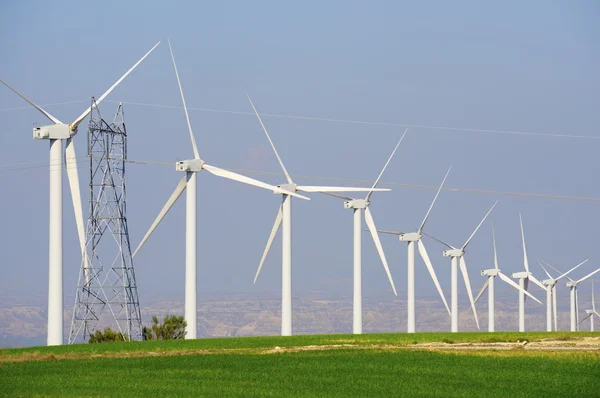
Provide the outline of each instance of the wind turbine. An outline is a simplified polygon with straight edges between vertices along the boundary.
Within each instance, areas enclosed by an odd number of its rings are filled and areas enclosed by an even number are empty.
[[[497,275],[500,279],[516,289],[522,292],[541,304],[541,302],[527,291],[521,289],[521,287],[504,274],[498,267],[498,262],[496,246],[495,232],[493,226],[492,230],[493,234],[494,264],[494,268],[481,271],[481,275],[488,277],[482,288],[474,300],[475,304],[488,288],[488,332],[495,332],[495,309],[494,286],[495,278]]]
[[[378,232],[388,234],[397,235],[400,242],[407,242],[408,252],[408,266],[407,264],[408,274],[407,284],[408,296],[407,302],[408,310],[407,333],[415,333],[415,288],[414,259],[415,255],[414,250],[415,242],[417,242],[419,253],[425,265],[428,270],[436,288],[449,314],[451,313],[444,295],[434,270],[430,259],[422,240],[424,227],[439,195],[451,169],[450,166],[420,226],[416,232],[409,233],[394,231],[379,230]]]
[[[477,326],[478,329],[480,329],[469,278],[464,256],[466,248],[476,233],[492,211],[499,201],[496,201],[461,248],[457,248],[446,243],[430,235],[425,234],[430,237],[449,248],[450,249],[443,252],[443,257],[451,257],[451,332],[458,332],[458,262],[460,262],[460,268],[465,284]]]
[[[579,283],[600,272],[600,268],[578,280],[574,280],[568,277],[566,278],[570,280],[565,285],[570,288],[570,313],[571,327],[571,331],[577,331],[579,322],[579,313],[578,300],[577,287]]]
[[[362,217],[363,209],[365,213],[365,220],[380,257],[394,293],[396,296],[397,294],[395,287],[387,262],[370,209],[370,199],[372,194],[376,188],[383,174],[397,150],[408,130],[406,129],[388,159],[372,187],[369,191],[364,199],[358,199],[333,193],[325,192],[330,195],[345,200],[344,204],[344,208],[353,210],[354,216],[353,234],[354,244],[353,251],[354,257],[353,278],[353,334],[362,334],[362,237],[361,233]]]
[[[600,314],[596,311],[595,304],[594,283],[594,281],[592,281],[592,309],[587,309],[586,312],[588,315],[581,320],[580,323],[584,322],[587,318],[590,318],[590,331],[594,332],[594,315],[600,317]]]
[[[547,304],[547,331],[552,331],[552,313],[554,316],[554,331],[557,331],[557,314],[556,291],[556,283],[561,279],[580,266],[584,264],[589,260],[585,260],[568,271],[562,274],[558,278],[553,278],[542,264],[542,262],[557,272],[559,272],[553,267],[545,261],[538,259],[539,264],[547,275],[548,275],[549,279],[543,280],[542,283],[546,288]]]
[[[536,278],[532,274],[529,269],[527,253],[522,219],[521,215],[519,212],[521,230],[523,251],[524,259],[524,263],[525,271],[514,273],[513,272],[512,277],[519,280],[519,284],[520,288],[519,293],[519,331],[524,333],[525,329],[525,296],[524,291],[528,291],[528,283],[530,279],[532,281],[546,291],[546,287]]]
[[[255,106],[249,96],[247,95],[249,101],[282,169],[286,179],[286,183],[278,185],[279,190],[274,193],[282,194],[282,202],[280,206],[254,279],[255,284],[278,230],[282,225],[282,289],[281,336],[290,336],[292,332],[291,278],[291,197],[297,191],[321,193],[350,192],[368,192],[366,202],[373,191],[382,191],[374,186],[370,188],[365,188],[330,186],[301,186],[294,183],[284,165]],[[381,247],[374,225],[368,206],[365,206],[365,219],[370,230],[375,232],[373,236],[386,272],[395,292],[394,284]],[[355,226],[358,217],[355,212]],[[355,228],[355,242],[357,241],[356,232]]]
[[[1,81],[6,86],[26,101],[55,124],[33,128],[33,138],[38,140],[47,139],[50,143],[50,170],[49,183],[50,187],[49,200],[49,280],[48,303],[48,328],[47,345],[63,345],[63,229],[62,208],[63,204],[62,191],[62,184],[63,154],[61,141],[65,141],[65,154],[64,158],[72,199],[79,241],[85,270],[87,270],[87,257],[85,253],[86,238],[84,228],[83,214],[76,156],[73,140],[78,131],[78,126],[91,113],[92,107],[87,108],[82,114],[69,124],[65,124],[5,82]],[[151,49],[119,79],[100,97],[95,102],[96,106],[118,86],[160,43],[160,41]]]
[[[197,219],[196,215],[197,207],[197,173],[203,170],[217,176],[277,192],[286,192],[279,188],[245,176],[207,164],[200,156],[192,129],[186,104],[170,42],[169,47],[182,101],[194,155],[193,159],[176,162],[176,171],[185,172],[185,176],[180,180],[174,191],[165,204],[134,252],[133,257],[139,251],[181,195],[186,188],[186,261],[185,284],[185,319],[187,324],[185,339],[195,339],[197,335],[197,286],[196,282],[197,260]],[[306,200],[310,199],[300,195],[292,194]]]

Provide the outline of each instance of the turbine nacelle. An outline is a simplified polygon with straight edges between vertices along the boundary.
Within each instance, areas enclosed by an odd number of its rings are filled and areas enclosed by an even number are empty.
[[[370,202],[364,199],[352,199],[354,200],[345,201],[344,204],[344,208],[349,209],[363,209],[368,207]]]
[[[522,272],[513,273],[512,276],[512,278],[519,279],[525,279],[529,278],[530,274],[530,273],[526,271],[522,271]]]
[[[571,280],[566,283],[566,285],[567,287],[572,288],[576,288],[579,281]]]
[[[542,283],[543,284],[547,286],[552,286],[556,284],[557,280],[553,279],[546,279],[541,281]]]
[[[191,159],[193,160],[188,160],[180,161],[176,163],[176,171],[185,172],[197,172],[202,170],[205,163],[203,160],[199,159]]]
[[[500,270],[495,268],[492,269],[482,270],[481,273],[482,276],[497,276],[500,272]]]
[[[446,257],[461,257],[464,255],[464,251],[461,249],[449,249],[451,250],[447,250],[443,251],[443,256]]]
[[[422,235],[417,232],[413,232],[409,233],[404,233],[399,235],[399,240],[402,242],[416,242],[421,240],[422,239]]]
[[[55,124],[51,125],[36,127],[33,130],[33,138],[38,140],[45,139],[61,139],[65,140],[70,138],[77,133],[77,129],[72,130],[69,125],[63,124]]]
[[[277,187],[283,190],[293,193],[297,192],[297,184],[293,183],[285,183],[287,184],[283,184],[277,185]],[[279,192],[275,192],[274,190],[274,194],[282,194]]]

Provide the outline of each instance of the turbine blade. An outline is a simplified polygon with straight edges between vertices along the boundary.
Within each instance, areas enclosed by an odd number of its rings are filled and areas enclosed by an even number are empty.
[[[488,277],[486,280],[486,281],[477,295],[474,300],[474,304],[475,302],[476,304],[479,299],[487,289],[489,285],[490,279],[492,277]],[[473,309],[470,306],[469,311]]]
[[[154,221],[145,235],[137,247],[132,255],[132,259],[142,247],[150,236],[154,231],[172,207],[177,200],[185,190],[187,185],[187,174],[179,182],[174,191],[165,204]]]
[[[463,252],[464,251],[476,233],[487,218],[497,204],[498,202],[497,200],[494,204],[486,214],[479,224],[465,243],[462,247]]]
[[[597,273],[600,272],[600,268],[596,270],[585,276],[577,281],[578,283],[583,281],[587,279]]]
[[[541,260],[539,258],[537,259],[539,266],[540,264],[540,266],[544,271],[548,277],[548,278],[553,279],[552,277],[546,269],[542,264]]]
[[[521,289],[521,287],[516,283],[508,277],[501,272],[499,272],[498,275],[502,280],[516,289],[524,292],[524,294],[528,296],[540,304],[542,304],[542,302],[535,297],[525,289]]]
[[[496,245],[495,231],[494,224],[493,225],[492,231],[493,233],[493,240],[494,258],[494,265],[496,270],[498,270],[499,269],[498,264],[497,254]]]
[[[291,184],[293,182],[282,161],[275,147],[273,142],[270,137],[266,128],[249,95],[247,94],[246,94],[249,101],[253,109],[253,110],[259,121],[263,130],[264,131],[273,150],[284,173],[287,181]]]
[[[408,130],[408,128],[406,128],[404,132],[393,151],[392,152],[384,166],[376,180],[371,189],[367,194],[365,198],[366,201],[369,201],[374,189],[376,188],[385,170],[396,152],[400,144],[404,138]]]
[[[553,270],[559,274],[561,274],[561,271],[560,271],[547,262],[543,260],[541,260],[545,265]],[[566,277],[569,281],[573,281],[573,279],[572,279],[567,276]]]
[[[595,284],[593,280],[592,283],[592,308],[594,312],[596,312],[595,303],[595,299],[594,286]]]
[[[369,192],[372,188],[350,187],[326,186],[297,186],[297,189],[301,191],[308,192],[326,193],[333,192]],[[373,191],[391,191],[391,189],[383,188],[378,188]]]
[[[398,236],[403,234],[403,232],[388,230],[379,230],[378,228],[377,232],[385,234],[397,235]]]
[[[327,192],[321,192],[324,194],[334,197],[349,201],[354,200],[353,198],[342,195],[336,194],[337,193]]]
[[[197,147],[191,124],[188,112],[180,79],[174,56],[171,45],[170,40],[168,40],[168,43],[171,56],[180,93],[183,106],[187,123],[192,145],[195,159],[200,159],[200,156]]]
[[[589,260],[587,259],[585,260],[574,267],[568,271],[558,277],[556,280],[560,280],[563,276],[564,277],[572,271],[576,269],[580,266],[584,264]]]
[[[207,171],[214,175],[247,184],[270,190],[280,194],[285,194],[306,200],[311,200],[307,197],[290,191],[284,190],[276,186],[271,185],[236,173],[213,166],[209,165],[205,163],[202,168]]]
[[[160,41],[155,45],[135,64],[119,79],[99,98],[96,100],[95,105],[99,105],[114,89],[150,54],[160,43]],[[70,124],[70,128],[73,130],[77,129],[80,123],[88,116],[92,109],[91,105],[89,108],[84,111],[81,115]]]
[[[370,211],[369,207],[365,207],[365,221],[372,236],[374,242],[387,275],[394,293],[397,297],[396,289],[388,265],[377,231],[373,218]]]
[[[66,139],[66,144],[65,159],[67,176],[70,188],[72,199],[77,231],[82,257],[83,255],[85,269],[87,269],[86,240],[82,204],[78,172],[76,155],[74,146],[73,137]]]
[[[24,95],[22,94],[12,87],[7,83],[0,79],[1,84],[2,83],[19,96],[39,111],[50,120],[54,123],[57,124],[62,124],[62,122],[43,109],[38,105]]]
[[[419,253],[423,260],[428,270],[436,288],[447,310],[449,315],[452,315],[448,305],[439,282],[425,247],[421,240],[418,240],[418,247]]]
[[[584,322],[586,320],[594,314],[591,313],[589,314],[582,319],[579,323],[580,324]]]
[[[423,236],[424,235],[430,238],[447,247],[450,249],[456,249],[456,248],[435,237],[433,236],[423,232]]]
[[[531,273],[527,279],[530,279],[537,285],[545,291],[546,289],[546,287],[536,278],[535,278]]]
[[[428,210],[418,230],[418,233],[421,234],[430,214],[440,193],[447,178],[452,168],[452,166],[450,166],[441,184],[440,185]]]
[[[460,268],[464,281],[467,291],[473,312],[478,329],[480,329],[478,318],[474,301],[473,296],[467,269],[465,259],[464,261],[464,256],[460,256]]]
[[[522,218],[521,213],[519,213],[520,220],[520,224],[522,237],[523,253],[524,257],[524,263],[525,269],[528,273],[529,272],[529,268],[528,261],[526,246],[525,240],[524,233]]]
[[[256,283],[258,277],[261,271],[263,265],[267,257],[271,247],[274,239],[279,229],[282,222],[282,205],[280,205],[278,211],[274,225],[270,234],[264,251],[257,270],[253,283]]]

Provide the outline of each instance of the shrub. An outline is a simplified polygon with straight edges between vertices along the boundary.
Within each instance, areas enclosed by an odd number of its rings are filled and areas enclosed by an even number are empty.
[[[159,321],[157,316],[152,316],[152,327],[143,327],[143,336],[144,340],[160,340],[183,339],[186,333],[185,329],[187,324],[183,316],[167,315],[163,319],[162,325]]]

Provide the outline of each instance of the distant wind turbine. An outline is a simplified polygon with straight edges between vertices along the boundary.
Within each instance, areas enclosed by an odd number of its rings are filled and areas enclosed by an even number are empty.
[[[582,319],[579,323],[583,323],[586,319],[590,318],[590,331],[594,332],[594,315],[600,318],[600,314],[597,311],[595,306],[594,281],[592,281],[592,309],[587,309],[586,312],[588,315]]]
[[[495,311],[494,282],[496,276],[500,277],[501,280],[530,297],[541,304],[540,301],[513,281],[500,270],[498,266],[498,260],[497,255],[495,233],[494,228],[492,228],[493,236],[494,262],[494,268],[481,271],[481,275],[488,277],[482,288],[474,300],[475,304],[487,289],[488,291],[488,332],[495,332]]]
[[[529,269],[527,252],[526,247],[523,225],[521,214],[519,213],[521,231],[524,262],[524,266],[525,270],[521,272],[513,273],[512,277],[519,280],[519,284],[520,288],[519,293],[519,332],[525,332],[525,300],[526,300],[524,292],[528,290],[528,283],[530,279],[532,281],[546,291],[546,287],[536,278],[532,274]]]
[[[387,234],[398,235],[400,242],[407,242],[408,256],[407,268],[408,274],[407,284],[408,292],[407,307],[408,311],[407,330],[408,333],[415,333],[416,328],[415,323],[415,289],[414,260],[415,256],[414,251],[415,242],[417,242],[419,253],[446,308],[450,316],[451,313],[435,272],[429,256],[422,241],[424,227],[428,219],[445,182],[451,169],[451,166],[447,172],[435,195],[433,200],[421,224],[417,231],[408,233],[395,231],[379,230],[379,232]]]
[[[557,331],[557,309],[556,286],[557,282],[564,277],[565,277],[571,272],[587,262],[587,259],[556,278],[553,278],[542,264],[542,262],[557,272],[560,272],[543,260],[538,259],[539,264],[550,279],[543,280],[542,283],[546,288],[547,304],[546,318],[547,316],[547,331],[552,331],[552,316],[554,319],[554,331]]]
[[[366,223],[378,252],[391,285],[394,294],[397,295],[394,283],[388,265],[377,231],[370,209],[370,199],[373,192],[376,188],[382,176],[407,132],[408,129],[406,129],[388,159],[372,187],[369,191],[364,199],[358,199],[333,193],[326,193],[344,200],[344,208],[353,210],[354,219],[353,234],[354,243],[353,250],[354,257],[353,278],[353,334],[362,334],[362,237],[361,233],[362,219],[362,211],[364,210]]]
[[[443,252],[443,256],[451,258],[451,332],[458,332],[458,264],[460,260],[460,268],[465,284],[475,319],[477,328],[480,329],[479,323],[472,293],[471,285],[469,280],[467,267],[464,258],[465,251],[468,245],[489,215],[497,204],[497,200],[480,222],[473,232],[461,248],[457,248],[446,243],[430,235],[425,234],[430,237],[449,248],[450,249]]]

